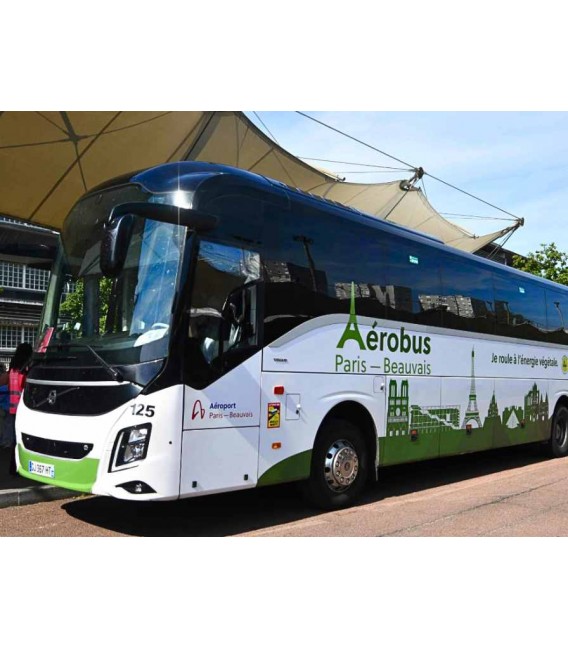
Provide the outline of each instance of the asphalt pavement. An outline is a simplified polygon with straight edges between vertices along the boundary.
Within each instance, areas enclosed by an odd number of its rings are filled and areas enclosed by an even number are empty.
[[[287,484],[167,502],[136,502],[105,497],[73,495],[70,499],[39,503],[31,507],[10,507],[0,511],[0,537],[80,537],[141,536],[150,537],[287,536],[388,537],[568,537],[568,458],[548,459],[538,444],[383,468],[378,482],[369,486],[356,506],[343,510],[328,512],[319,511],[303,500],[301,485]],[[426,552],[422,561],[436,561]]]
[[[20,505],[26,505],[71,497],[77,493],[71,491],[50,485],[46,485],[18,476],[11,476],[9,473],[10,459],[10,451],[7,449],[0,448],[0,509],[2,508]]]

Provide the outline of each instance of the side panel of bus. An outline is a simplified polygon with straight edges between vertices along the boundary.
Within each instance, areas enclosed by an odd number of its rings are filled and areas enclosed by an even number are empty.
[[[260,383],[262,354],[259,352],[202,391],[185,387],[182,444],[180,491],[181,496],[201,495],[254,487],[257,482],[260,409]]]
[[[543,440],[550,436],[550,420],[558,397],[550,397],[550,384],[554,377],[560,394],[567,383],[559,379],[563,374],[562,351],[549,346],[506,341],[495,336],[468,336],[461,333],[359,317],[353,311],[350,316],[338,315],[317,318],[299,327],[265,349],[263,369],[275,372],[286,392],[300,395],[302,403],[298,418],[316,415],[301,435],[304,450],[308,448],[325,413],[319,402],[336,404],[354,399],[354,393],[373,395],[372,379],[376,370],[384,369],[384,407],[382,415],[371,408],[379,438],[379,464],[389,465]],[[272,411],[276,421],[285,421],[284,414],[291,406],[273,395],[263,379],[263,416],[269,417]],[[262,463],[275,452],[261,440],[260,475],[266,468]],[[385,341],[384,349],[367,347],[373,339],[379,343]],[[341,346],[345,331],[356,332]],[[290,371],[279,376],[277,368],[283,365]],[[304,375],[309,389],[301,388],[295,384],[304,384]],[[288,439],[282,430],[282,441],[284,446]]]
[[[374,424],[379,440],[384,436],[385,402],[384,377],[377,375],[357,375],[269,371],[263,373],[259,457],[259,486],[304,479],[309,476],[312,451],[317,432],[327,415],[333,416],[333,408],[347,402],[361,407],[369,414]]]

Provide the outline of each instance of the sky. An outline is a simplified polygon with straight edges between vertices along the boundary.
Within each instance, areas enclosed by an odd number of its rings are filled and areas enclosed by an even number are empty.
[[[425,171],[525,220],[525,224],[506,243],[507,248],[524,255],[535,250],[542,244],[554,242],[562,249],[568,251],[568,228],[562,226],[568,203],[568,112],[352,112],[304,112],[415,167],[422,166]],[[352,141],[292,111],[257,111],[245,114],[263,130],[268,129],[282,147],[297,156],[405,168],[400,163]],[[428,201],[441,213],[480,216],[486,219],[445,217],[479,236],[509,226],[511,217],[425,176],[424,184]],[[313,165],[337,173],[351,182],[383,182],[412,176],[408,171],[387,172],[358,166],[309,161]]]

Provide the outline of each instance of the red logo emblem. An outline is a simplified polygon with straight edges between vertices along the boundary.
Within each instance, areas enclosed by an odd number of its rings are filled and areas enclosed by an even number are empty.
[[[194,403],[192,414],[192,420],[195,420],[198,416],[202,419],[204,418],[205,414],[205,409],[203,408],[200,400],[196,400]]]

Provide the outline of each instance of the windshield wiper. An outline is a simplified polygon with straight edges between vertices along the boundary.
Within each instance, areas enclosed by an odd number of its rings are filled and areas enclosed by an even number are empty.
[[[124,381],[124,379],[121,373],[110,365],[89,345],[85,343],[80,343],[72,342],[67,345],[70,347],[80,347],[88,349],[97,359],[104,368],[112,377],[116,381],[120,383]]]

